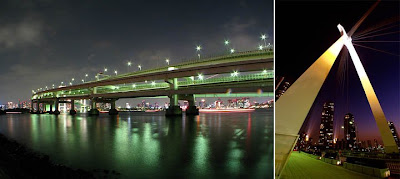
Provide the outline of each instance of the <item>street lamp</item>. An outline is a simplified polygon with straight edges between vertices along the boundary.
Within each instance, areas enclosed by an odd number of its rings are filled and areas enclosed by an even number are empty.
[[[84,79],[80,80],[83,82],[81,83],[84,83]]]
[[[138,65],[139,70],[143,69],[142,68],[142,66],[140,65]]]
[[[266,39],[269,37],[265,34],[262,34],[260,38],[264,41],[264,45],[266,46]]]
[[[168,58],[165,59],[167,60],[165,60],[167,64],[168,66],[170,61]]]
[[[225,40],[224,43],[225,45],[229,45],[230,41],[229,43],[229,40]]]
[[[107,72],[109,70],[106,68],[104,68],[104,72]]]
[[[132,64],[130,60],[127,64],[128,68],[127,66],[127,71],[129,72],[130,67]]]
[[[114,72],[117,76],[117,72],[118,73],[116,69]]]
[[[263,48],[263,45],[259,45],[258,48],[260,50],[264,49]]]
[[[235,49],[233,48],[229,50],[231,51],[230,52],[231,54],[235,52]]]
[[[197,45],[199,46],[196,46],[196,52],[199,54],[197,54],[200,60],[201,55],[200,54],[202,48],[201,45]]]
[[[202,74],[198,74],[198,78],[199,80],[203,80],[204,76]]]
[[[236,77],[240,74],[239,73],[238,71],[233,71],[235,72],[231,73],[231,77]]]

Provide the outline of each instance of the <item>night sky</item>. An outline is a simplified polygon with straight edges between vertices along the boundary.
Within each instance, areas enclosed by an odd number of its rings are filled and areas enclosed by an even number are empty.
[[[145,70],[165,64],[165,58],[170,58],[171,63],[177,63],[184,59],[196,57],[195,46],[202,45],[202,56],[225,53],[227,50],[223,43],[224,39],[229,39],[232,47],[239,51],[256,49],[261,42],[260,34],[269,34],[268,42],[273,42],[273,4],[271,0],[248,1],[244,0],[236,1],[136,1],[52,1],[44,0],[36,1],[16,0],[0,1],[0,104],[4,104],[10,101],[18,102],[30,99],[33,89],[44,88],[53,84],[60,85],[61,81],[68,84],[73,78],[80,83],[86,73],[90,75],[88,79],[93,80],[95,75],[106,67],[111,71],[118,70],[118,74],[137,70],[137,65],[141,64]],[[132,61],[132,66],[128,70],[127,61]]]
[[[285,77],[293,82],[327,49],[339,38],[340,34],[336,26],[340,23],[348,33],[353,26],[374,3],[374,1],[360,1],[350,2],[346,1],[326,2],[320,2],[316,1],[308,2],[278,1],[276,7],[276,34],[275,38],[276,60],[276,74]],[[368,41],[398,41],[396,42],[358,42],[358,44],[397,54],[393,55],[355,46],[377,95],[387,119],[394,122],[398,130],[400,129],[400,87],[399,32],[399,1],[384,2],[380,3],[357,30],[354,36],[381,23],[392,22],[389,26],[394,26],[374,34],[398,31],[397,33],[374,37],[361,40]],[[309,119],[304,124],[302,129],[314,137],[314,142],[318,141],[319,128],[323,102],[330,100],[335,102],[334,134],[339,140],[343,138],[343,130],[339,128],[343,123],[344,114],[349,112],[354,114],[358,129],[358,135],[361,140],[376,139],[381,140],[377,127],[365,95],[350,57],[343,59],[340,64],[342,54],[347,54],[342,50],[324,85],[321,90]]]

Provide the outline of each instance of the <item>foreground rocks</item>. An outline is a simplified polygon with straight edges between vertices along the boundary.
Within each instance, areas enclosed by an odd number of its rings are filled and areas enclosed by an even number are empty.
[[[104,170],[99,169],[91,171],[87,171],[79,169],[73,169],[69,167],[52,163],[48,156],[34,152],[22,145],[13,140],[8,139],[8,138],[1,134],[0,135],[0,178],[56,178],[60,179],[75,178],[80,178],[84,179],[91,178],[119,178],[120,174],[114,171]]]

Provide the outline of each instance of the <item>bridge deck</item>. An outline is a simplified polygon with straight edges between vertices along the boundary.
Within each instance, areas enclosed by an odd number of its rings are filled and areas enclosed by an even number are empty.
[[[293,152],[290,157],[286,166],[280,178],[286,179],[297,178],[305,178],[318,179],[322,178],[327,179],[331,179],[329,178],[336,179],[338,178],[343,179],[362,179],[369,178],[373,179],[377,177],[370,176],[348,170],[340,166],[337,166],[320,161],[299,153],[297,152]]]

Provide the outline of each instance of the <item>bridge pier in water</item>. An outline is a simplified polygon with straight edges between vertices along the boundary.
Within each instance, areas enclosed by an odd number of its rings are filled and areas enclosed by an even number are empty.
[[[166,111],[165,115],[168,116],[181,116],[182,114],[182,110],[178,104],[178,100],[179,100],[178,94],[177,94],[173,94],[169,96],[170,100],[170,104],[167,110]],[[179,79],[175,78],[172,80],[166,80],[167,83],[169,83],[170,87],[172,93],[175,93],[176,90],[178,90],[178,80]]]
[[[188,115],[197,115],[199,114],[199,110],[196,106],[195,103],[195,99],[194,94],[186,94],[183,96],[179,98],[182,99],[187,100],[189,105],[186,109],[185,114]]]
[[[94,98],[92,98],[90,102],[91,103],[90,107],[91,105],[91,108],[89,112],[89,115],[99,115],[99,110],[97,108],[96,103],[96,99]]]
[[[70,112],[69,110],[70,115],[75,115],[77,113],[75,109],[75,100],[72,99],[71,102],[71,107]]]
[[[54,110],[53,114],[58,115],[60,114],[59,107],[59,98],[56,98],[54,102],[55,106],[55,110]]]
[[[109,111],[109,115],[118,115],[119,111],[118,113],[118,110],[116,110],[115,105],[116,107],[115,103],[117,99],[112,99],[110,100],[111,108]]]

